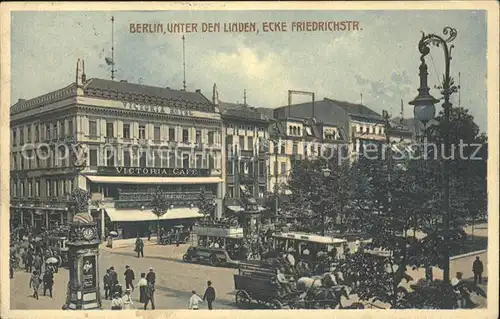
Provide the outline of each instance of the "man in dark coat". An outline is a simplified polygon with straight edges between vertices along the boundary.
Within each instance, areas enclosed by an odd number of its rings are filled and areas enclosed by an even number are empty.
[[[110,269],[107,269],[105,274],[103,280],[105,294],[105,298],[107,301],[108,297],[110,300],[112,297],[111,293],[110,293],[112,286],[112,278],[110,273]]]
[[[206,300],[208,305],[208,309],[211,310],[213,309],[213,302],[215,299],[216,295],[215,290],[212,286],[212,282],[211,281],[207,281],[207,287],[204,294],[203,299],[204,302]]]
[[[54,281],[53,274],[54,273],[50,270],[47,271],[46,270],[43,276],[43,282],[44,286],[43,293],[45,297],[46,295],[46,291],[49,290],[50,295],[51,299],[53,296],[52,294]]]
[[[135,281],[135,275],[133,270],[128,265],[125,267],[126,269],[124,273],[126,286],[125,288],[127,289],[131,288],[133,292],[134,289],[133,282],[134,279]]]
[[[147,282],[152,284],[153,288],[154,287],[156,279],[156,275],[152,267],[151,268],[150,266],[149,271],[146,277]]]
[[[144,243],[140,237],[138,236],[135,243],[135,250],[137,253],[137,258],[142,257],[144,257],[144,253],[143,251],[144,247]]]
[[[30,249],[29,248],[26,254],[25,261],[25,268],[26,272],[32,273],[33,260],[34,256],[33,255],[33,251]]]
[[[33,266],[38,273],[39,274],[43,273],[41,271],[43,263],[41,256],[37,254],[34,258],[33,262]]]
[[[484,270],[483,264],[478,255],[473,263],[473,269],[474,279],[474,283],[477,284],[477,283],[482,284],[482,274]]]

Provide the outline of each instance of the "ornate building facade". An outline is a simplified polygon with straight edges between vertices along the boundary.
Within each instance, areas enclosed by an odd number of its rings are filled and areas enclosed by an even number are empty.
[[[92,195],[92,213],[99,223],[99,228],[102,234],[106,226],[110,229],[114,229],[124,237],[137,236],[136,231],[145,232],[152,222],[175,223],[186,222],[200,216],[196,206],[201,189],[213,200],[217,215],[222,215],[223,179],[222,171],[224,152],[222,145],[222,122],[220,114],[211,101],[204,97],[200,91],[193,92],[99,79],[86,79],[83,61],[78,60],[75,82],[65,88],[27,101],[21,100],[11,108],[12,147],[11,162],[11,217],[32,226],[49,228],[56,222],[64,223],[72,217],[71,204],[67,195],[76,187],[90,191]],[[151,190],[159,186],[164,189],[171,201],[170,209],[160,218],[153,214],[149,206]]]

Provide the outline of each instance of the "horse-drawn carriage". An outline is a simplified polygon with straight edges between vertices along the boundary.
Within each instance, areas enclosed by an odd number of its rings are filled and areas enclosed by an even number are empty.
[[[264,304],[268,306],[272,309],[282,309],[285,305],[294,308],[298,296],[295,292],[287,293],[283,292],[277,282],[277,269],[270,268],[259,262],[247,262],[239,264],[239,273],[234,275],[234,281],[236,292],[236,305],[241,308],[248,307],[254,299],[260,304]]]
[[[173,231],[170,231],[165,234],[162,234],[158,240],[158,244],[163,245],[168,245],[177,243],[188,243],[190,239],[190,231],[182,225],[177,225],[173,227]]]

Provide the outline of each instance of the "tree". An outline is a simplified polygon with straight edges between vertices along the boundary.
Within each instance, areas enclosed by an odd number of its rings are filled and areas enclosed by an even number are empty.
[[[327,230],[335,227],[342,231],[346,229],[350,216],[349,211],[351,207],[350,202],[354,186],[352,182],[350,164],[346,161],[339,161],[336,153],[330,159],[322,158],[311,160],[307,159],[295,162],[286,187],[292,194],[290,202],[286,203],[283,208],[294,217],[301,221],[301,225],[295,227],[305,231],[316,232]],[[330,176],[326,177],[323,170],[327,168],[330,170]]]
[[[159,187],[158,186],[152,196],[150,204],[152,211],[157,217],[157,234],[159,234],[160,226],[159,221],[160,217],[164,215],[171,207],[171,204],[168,199],[164,191]]]
[[[206,190],[202,190],[199,195],[198,200],[198,204],[199,212],[204,215],[204,218],[210,217],[214,217],[215,215],[215,203],[213,200],[212,196],[210,196],[204,191]]]

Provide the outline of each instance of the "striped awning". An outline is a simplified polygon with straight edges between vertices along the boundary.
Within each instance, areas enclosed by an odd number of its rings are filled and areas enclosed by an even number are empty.
[[[156,221],[158,218],[151,210],[125,209],[105,208],[106,213],[112,222]],[[174,208],[169,210],[164,214],[159,219],[162,220],[184,219],[191,218],[200,218],[204,216],[199,212],[198,208]]]

